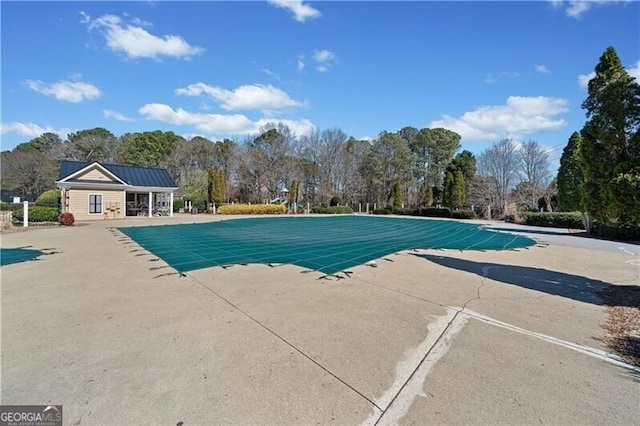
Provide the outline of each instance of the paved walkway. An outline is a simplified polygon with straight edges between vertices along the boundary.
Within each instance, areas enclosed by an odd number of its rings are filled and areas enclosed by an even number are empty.
[[[612,246],[571,247],[571,236],[560,236],[570,242],[561,244],[541,233],[535,236],[542,244],[528,250],[501,252],[407,251],[376,261],[376,267],[357,266],[349,277],[328,280],[290,265],[277,266],[253,265],[203,269],[180,276],[109,226],[206,221],[210,216],[177,217],[83,224],[69,228],[41,229],[2,235],[2,247],[32,246],[51,254],[34,261],[2,266],[2,350],[1,404],[63,404],[65,424],[332,424],[487,424],[637,424],[640,414],[640,373],[624,363],[599,343],[605,312],[597,291],[608,286],[639,285],[640,267],[631,246],[621,251]]]

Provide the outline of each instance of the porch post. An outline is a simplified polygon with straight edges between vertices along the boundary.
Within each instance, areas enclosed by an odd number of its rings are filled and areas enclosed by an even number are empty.
[[[149,200],[148,213],[148,217],[152,217],[153,215],[152,213],[153,209],[152,204],[153,206],[153,192],[149,192]]]
[[[172,217],[173,217],[173,210],[174,196],[173,192],[170,192],[170,199],[169,212],[169,216]]]

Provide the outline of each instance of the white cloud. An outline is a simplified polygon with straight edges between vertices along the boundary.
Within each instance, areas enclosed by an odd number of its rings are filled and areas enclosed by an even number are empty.
[[[38,137],[44,133],[56,133],[64,140],[71,131],[70,129],[58,129],[48,126],[42,127],[34,123],[11,122],[9,123],[0,123],[0,134],[14,133],[23,137],[32,138]]]
[[[75,103],[85,100],[89,100],[99,98],[101,95],[101,91],[95,86],[89,83],[78,81],[67,81],[63,80],[55,83],[45,83],[39,80],[26,80],[24,82],[30,89],[47,96],[52,96],[59,100]]]
[[[175,109],[165,104],[152,103],[143,105],[138,112],[146,118],[163,122],[175,125],[190,125],[203,132],[214,135],[240,135],[257,133],[264,126],[269,123],[282,123],[288,126],[295,134],[300,135],[307,134],[316,128],[308,119],[300,119],[296,120],[288,119],[284,119],[262,118],[254,121],[241,114],[226,115],[189,112],[181,108]]]
[[[299,22],[304,22],[308,19],[317,18],[321,16],[321,12],[315,9],[307,4],[304,4],[302,0],[269,0],[269,3],[277,7],[285,9],[290,11],[293,15],[295,20]]]
[[[516,139],[525,135],[541,131],[556,130],[563,127],[567,124],[565,120],[556,118],[557,115],[568,111],[568,103],[566,99],[549,97],[532,97],[510,96],[505,105],[482,106],[473,111],[467,112],[457,118],[446,115],[440,120],[433,121],[429,125],[430,129],[440,127],[449,129],[458,133],[466,140],[495,140],[507,137]]]
[[[183,88],[176,89],[176,95],[191,96],[198,96],[206,94],[221,102],[221,107],[226,110],[275,109],[300,106],[301,103],[293,99],[285,92],[271,85],[263,85],[257,84],[240,86],[233,91],[199,82]]]
[[[566,4],[565,14],[570,17],[577,19],[580,19],[587,11],[591,10],[593,6],[608,5],[612,5],[618,3],[628,3],[629,0],[616,1],[614,0],[572,0],[568,1],[552,0],[550,2],[554,9],[562,9]]]
[[[578,18],[592,7],[591,2],[583,1],[569,1],[569,4],[565,11],[566,15],[577,19]]]
[[[335,54],[331,51],[326,49],[321,49],[323,50],[318,50],[314,51],[313,58],[316,62],[316,70],[320,72],[327,72],[331,66],[332,66],[337,62],[337,58]]]
[[[81,22],[88,25],[89,30],[98,29],[104,36],[108,46],[111,50],[125,54],[128,58],[145,58],[158,59],[163,56],[188,59],[193,56],[202,54],[205,48],[190,45],[183,37],[176,35],[155,36],[142,27],[151,25],[134,17],[131,24],[125,24],[120,17],[113,15],[104,15],[93,20],[87,15],[81,12],[82,18]]]
[[[542,64],[538,64],[534,65],[536,72],[544,74],[550,74],[551,72],[546,65]]]
[[[498,82],[506,78],[510,79],[514,79],[519,78],[521,74],[519,72],[511,71],[504,71],[497,74],[488,74],[485,78],[485,82],[489,84],[493,84]]]
[[[578,83],[580,87],[581,88],[585,90],[589,89],[588,88],[588,82],[597,75],[596,74],[595,72],[592,72],[588,74],[582,74],[578,76]]]
[[[280,76],[276,73],[266,68],[264,68],[260,70],[262,72],[268,76],[277,79],[275,80],[280,80]]]
[[[104,117],[108,119],[113,119],[118,121],[127,122],[131,122],[135,121],[134,119],[127,117],[120,113],[116,111],[112,110],[104,109],[103,112]]]
[[[297,59],[297,70],[298,72],[302,72],[304,69],[305,65],[304,60],[303,62],[304,56],[303,55],[299,55]]]
[[[637,61],[635,65],[626,69],[629,75],[630,75],[636,79],[636,82],[640,84],[640,61]]]

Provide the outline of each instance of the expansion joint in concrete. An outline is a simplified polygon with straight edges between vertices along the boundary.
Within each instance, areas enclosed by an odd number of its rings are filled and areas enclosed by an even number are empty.
[[[252,321],[297,352],[305,358],[317,366],[351,390],[370,403],[377,410],[382,411],[382,408],[369,398],[324,366],[290,342],[263,323],[258,320],[226,298],[193,276],[187,275],[204,288]]]

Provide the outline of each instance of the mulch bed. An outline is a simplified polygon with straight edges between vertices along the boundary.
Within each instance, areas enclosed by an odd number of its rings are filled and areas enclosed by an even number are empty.
[[[629,363],[640,367],[640,286],[616,286],[602,291],[601,295],[605,299],[607,318],[602,327],[607,331],[607,335],[602,339],[603,343],[613,350]]]

